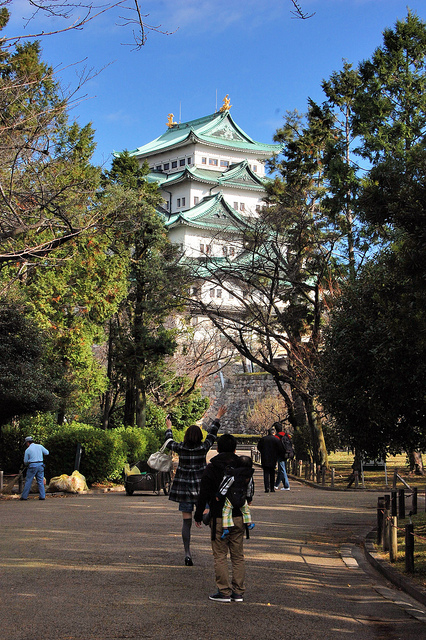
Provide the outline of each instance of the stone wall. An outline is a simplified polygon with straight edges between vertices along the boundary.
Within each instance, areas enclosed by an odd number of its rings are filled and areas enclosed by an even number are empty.
[[[215,416],[218,408],[222,405],[227,405],[227,412],[221,422],[223,431],[233,433],[247,433],[246,422],[246,415],[248,410],[258,399],[267,395],[279,395],[275,384],[270,374],[262,373],[241,373],[229,367],[209,378],[202,384],[201,394],[210,398],[211,404],[204,421],[204,425],[208,424]]]

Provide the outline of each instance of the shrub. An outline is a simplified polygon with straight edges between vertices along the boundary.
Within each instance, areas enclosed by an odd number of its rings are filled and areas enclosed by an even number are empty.
[[[72,423],[68,425],[63,425],[46,439],[45,444],[50,453],[46,460],[46,476],[51,477],[65,473],[71,474],[74,469],[77,444],[81,444],[82,448],[80,471],[85,477],[89,484],[97,481],[116,480],[121,477],[123,467],[127,461],[126,448],[122,438],[113,431],[106,431],[86,425],[77,423]]]

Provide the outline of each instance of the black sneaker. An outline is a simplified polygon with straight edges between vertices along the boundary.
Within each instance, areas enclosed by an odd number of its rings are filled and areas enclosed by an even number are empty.
[[[243,595],[241,594],[237,594],[236,592],[232,592],[231,597],[231,601],[234,602],[243,602],[244,600]]]
[[[213,601],[220,602],[231,602],[231,596],[228,596],[219,591],[218,592],[214,594],[209,596],[209,599]]]

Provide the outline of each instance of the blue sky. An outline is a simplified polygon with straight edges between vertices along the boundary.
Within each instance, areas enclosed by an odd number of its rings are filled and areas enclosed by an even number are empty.
[[[93,161],[109,168],[112,150],[133,149],[148,142],[164,132],[168,113],[172,112],[177,120],[185,121],[212,113],[221,106],[224,95],[229,94],[232,106],[231,113],[236,122],[256,140],[269,143],[287,111],[297,109],[304,113],[308,97],[322,101],[321,81],[342,68],[342,60],[355,64],[369,57],[382,40],[382,31],[407,15],[407,0],[299,0],[305,12],[316,12],[308,21],[293,19],[291,0],[139,0],[148,24],[160,26],[171,35],[149,32],[146,44],[139,52],[121,43],[132,42],[130,29],[117,24],[121,11],[103,14],[81,30],[44,38],[42,42],[44,60],[55,68],[65,86],[74,87],[82,67],[99,71],[83,88],[87,97],[76,104],[71,113],[82,126],[91,121],[96,132],[97,149]],[[27,0],[11,0],[12,19],[6,34],[23,33],[22,17],[29,14]],[[422,0],[411,0],[410,9],[426,22],[426,3]],[[46,31],[52,26],[45,20],[41,25]],[[30,33],[38,24],[30,24],[25,30]]]

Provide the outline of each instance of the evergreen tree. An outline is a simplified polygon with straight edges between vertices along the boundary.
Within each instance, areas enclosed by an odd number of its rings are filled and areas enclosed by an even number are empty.
[[[55,395],[57,381],[55,377],[54,361],[48,359],[47,337],[25,313],[24,307],[15,302],[13,305],[1,300],[0,311],[0,426],[14,418],[39,411],[47,411],[56,408],[57,402]]]
[[[145,179],[148,167],[140,167],[136,159],[125,152],[114,159],[111,170],[104,177],[105,190],[102,197],[105,206],[115,218],[115,235],[109,248],[129,265],[129,283],[127,296],[110,324],[109,363],[110,388],[106,396],[104,410],[104,426],[108,424],[114,394],[124,393],[124,424],[144,427],[146,419],[147,392],[161,374],[166,358],[174,354],[177,347],[177,332],[170,317],[180,308],[177,299],[184,283],[184,271],[178,264],[179,256],[175,248],[169,243],[163,223],[156,209],[161,201],[156,185],[148,183]]]

